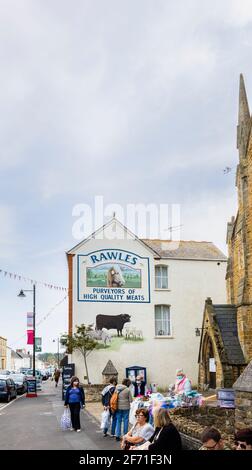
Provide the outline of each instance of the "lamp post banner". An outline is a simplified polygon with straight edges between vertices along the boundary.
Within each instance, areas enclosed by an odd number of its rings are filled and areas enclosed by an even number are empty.
[[[42,338],[40,337],[36,337],[35,340],[35,352],[42,352]]]
[[[27,330],[27,345],[33,345],[34,343],[34,330]]]
[[[33,313],[27,313],[27,328],[31,329],[32,328],[34,327],[33,317]]]

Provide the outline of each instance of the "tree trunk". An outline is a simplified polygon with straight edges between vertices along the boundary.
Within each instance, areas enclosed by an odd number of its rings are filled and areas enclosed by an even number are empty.
[[[85,365],[86,373],[88,383],[89,385],[89,377],[87,363],[86,357],[86,353],[83,353],[84,361]]]

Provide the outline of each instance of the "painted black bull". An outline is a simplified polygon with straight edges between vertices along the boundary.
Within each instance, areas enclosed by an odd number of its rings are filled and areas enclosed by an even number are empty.
[[[130,315],[126,314],[114,315],[103,315],[101,314],[96,316],[96,328],[97,330],[101,330],[103,328],[112,329],[116,329],[117,331],[118,336],[122,336],[122,330],[124,326],[125,323],[130,322]]]

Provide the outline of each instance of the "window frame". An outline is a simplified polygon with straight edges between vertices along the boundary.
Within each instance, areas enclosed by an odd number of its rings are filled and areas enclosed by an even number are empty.
[[[157,264],[154,266],[155,272],[155,290],[169,290],[169,273],[168,275],[169,270],[169,266],[165,264]],[[165,279],[166,279],[167,283],[167,287],[162,287],[158,287],[158,279],[160,279],[161,286],[162,286],[162,280]],[[162,269],[162,268],[166,268],[166,276],[163,276]],[[157,271],[159,267],[161,272],[160,276],[157,275]]]
[[[154,324],[155,334],[155,338],[169,338],[173,337],[173,333],[171,317],[171,305],[169,304],[155,304],[154,309]],[[167,307],[168,315],[168,322],[169,334],[167,334],[159,335],[157,332],[157,321],[161,322],[162,328],[163,326],[164,320],[162,317],[163,311],[162,307]],[[157,307],[160,307],[161,319],[159,320],[156,319],[157,309]],[[161,329],[158,331],[162,331]]]

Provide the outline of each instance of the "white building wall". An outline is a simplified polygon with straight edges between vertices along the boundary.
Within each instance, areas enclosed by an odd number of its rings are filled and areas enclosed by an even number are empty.
[[[10,349],[7,345],[7,350],[6,365],[6,369],[8,370],[12,370],[11,355],[11,347]]]
[[[195,336],[195,328],[202,326],[202,319],[205,297],[212,296],[214,303],[226,303],[225,279],[226,267],[226,262],[164,259],[156,261],[149,249],[135,240],[105,240],[91,239],[76,250],[76,254],[83,254],[105,248],[121,249],[135,253],[140,256],[149,257],[150,267],[151,303],[83,302],[77,302],[77,255],[73,259],[73,327],[82,323],[88,324],[95,323],[96,315],[101,314],[110,315],[127,314],[131,315],[131,322],[124,326],[135,327],[143,331],[144,341],[130,341],[120,340],[116,347],[107,348],[92,352],[88,359],[90,379],[91,383],[102,383],[102,372],[109,358],[118,371],[120,381],[125,375],[125,369],[130,366],[139,365],[147,368],[147,383],[157,382],[159,386],[164,387],[174,382],[176,369],[182,367],[193,383],[197,384],[198,366],[198,355],[200,338]],[[171,337],[155,337],[155,307],[158,304],[170,305],[172,332]],[[155,290],[155,274],[154,265],[164,264],[169,266],[168,275],[168,290]],[[76,365],[76,373],[83,381],[85,371],[82,358],[74,352],[71,359]],[[110,331],[116,334],[115,329]]]

